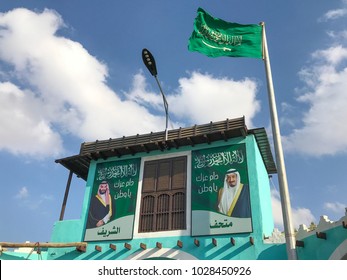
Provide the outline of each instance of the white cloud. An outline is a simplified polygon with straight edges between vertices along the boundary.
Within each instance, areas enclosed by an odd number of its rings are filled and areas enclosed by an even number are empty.
[[[226,78],[217,78],[207,74],[202,74],[194,71],[189,78],[181,78],[179,81],[180,87],[178,93],[169,97],[168,100],[170,104],[174,104],[172,111],[179,120],[187,118],[196,123],[201,122],[217,121],[228,118],[235,118],[245,116],[249,127],[252,127],[252,120],[257,112],[260,110],[260,103],[256,99],[257,85],[255,81],[247,78],[241,81],[237,81]]]
[[[342,203],[336,202],[328,202],[324,203],[324,208],[338,214],[344,214],[345,210],[347,207],[347,205]]]
[[[312,57],[318,61],[321,60],[331,66],[336,67],[340,63],[347,58],[347,49],[340,45],[337,45],[324,50],[319,50],[313,53]]]
[[[293,218],[293,225],[295,229],[298,229],[300,225],[305,224],[305,225],[309,225],[316,220],[312,213],[311,212],[308,208],[294,208],[292,212]]]
[[[337,31],[329,30],[331,31],[327,31],[327,35],[333,39],[336,40],[340,40],[345,41],[347,38],[347,30]]]
[[[19,207],[25,207],[23,208],[31,210],[35,210],[39,209],[41,214],[42,214],[46,211],[42,209],[46,202],[50,203],[54,200],[54,196],[49,194],[43,194],[32,196],[30,193],[28,188],[24,186],[18,192],[14,197],[18,202]]]
[[[8,82],[4,83],[0,83],[0,103],[3,105],[0,111],[0,149],[3,149],[15,154],[21,154],[41,156],[48,154],[56,155],[63,150],[61,137],[51,129],[50,124],[41,113],[41,109],[44,105],[40,99],[34,97],[32,93],[28,91],[23,91],[14,85]]]
[[[312,221],[313,223],[315,220],[315,218],[309,209],[305,208],[293,208],[292,206],[292,224],[295,229],[298,229],[301,224],[310,225]],[[281,203],[279,191],[273,190],[271,192],[273,215],[275,226],[276,228],[283,229],[283,220]]]
[[[54,11],[45,10],[41,13],[35,13],[26,9],[16,9],[4,14],[0,14],[0,60],[13,68],[11,75],[12,80],[19,80],[34,92],[27,90],[20,90],[12,83],[2,83],[1,97],[3,108],[7,108],[3,114],[8,114],[0,119],[1,127],[11,128],[7,133],[7,140],[1,139],[0,148],[16,153],[54,155],[62,151],[62,133],[69,133],[85,140],[93,140],[102,138],[117,137],[137,132],[156,130],[164,117],[150,114],[146,108],[131,101],[122,101],[115,92],[106,85],[107,67],[86,51],[81,44],[56,35],[57,30],[64,26],[61,18]],[[10,109],[19,112],[14,118],[10,119]],[[5,131],[1,131],[1,136],[5,136]],[[11,144],[8,139],[15,139]],[[16,143],[16,139],[20,139],[20,143]]]
[[[22,187],[19,191],[15,196],[15,198],[20,200],[25,199],[29,197],[29,192],[27,188],[26,187]]]
[[[65,26],[62,18],[55,12],[47,9],[39,14],[26,9],[16,9],[0,15],[0,62],[11,70],[0,75],[0,96],[2,107],[0,122],[0,148],[15,154],[23,154],[41,156],[55,156],[63,152],[64,134],[71,134],[85,141],[93,141],[97,139],[105,139],[155,131],[164,130],[165,117],[162,108],[162,98],[159,94],[148,91],[145,79],[141,72],[135,75],[130,91],[122,94],[128,99],[122,99],[119,94],[107,86],[106,81],[108,70],[106,65],[95,58],[79,43],[57,35],[57,31]],[[180,79],[180,88],[173,94],[168,94],[170,114],[174,114],[185,124],[214,121],[246,115],[249,125],[260,106],[256,98],[256,83],[249,79],[235,81],[225,78],[218,78],[193,72],[190,77]],[[17,85],[20,80],[21,86]]]
[[[169,113],[182,122],[190,124],[203,123],[222,120],[228,118],[234,118],[246,116],[247,126],[252,127],[252,120],[256,114],[260,109],[260,103],[256,98],[257,86],[256,82],[250,79],[246,79],[239,81],[223,77],[224,78],[214,77],[209,74],[204,74],[196,72],[192,72],[189,76],[179,79],[179,87],[176,92],[166,95],[169,105]],[[128,99],[157,110],[163,111],[163,101],[162,96],[158,93],[149,92],[146,90],[147,86],[144,76],[140,73],[135,76],[132,89],[127,95]]]
[[[297,101],[308,104],[309,110],[303,114],[303,127],[294,130],[289,136],[283,138],[287,151],[298,152],[315,156],[328,155],[332,155],[347,151],[347,127],[342,120],[347,119],[347,97],[346,93],[347,83],[347,68],[343,66],[347,58],[347,49],[341,45],[317,51],[313,55],[314,63],[300,72],[300,75],[306,85]]]
[[[338,9],[330,10],[323,15],[319,20],[320,21],[325,21],[334,20],[345,16],[346,14],[347,16],[347,9],[345,8],[340,8],[342,9]]]
[[[144,106],[147,106],[157,110],[162,111],[164,110],[163,105],[163,99],[160,93],[155,92],[151,92],[147,90],[147,85],[145,77],[142,72],[141,70],[138,74],[134,75],[132,87],[129,92],[130,93],[126,93],[126,95],[127,99],[135,102]]]

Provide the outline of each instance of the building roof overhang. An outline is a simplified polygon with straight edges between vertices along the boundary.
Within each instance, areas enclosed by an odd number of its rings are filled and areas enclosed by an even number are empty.
[[[163,151],[188,146],[193,146],[206,143],[209,144],[218,141],[227,141],[232,138],[241,137],[245,137],[253,134],[258,146],[268,174],[273,174],[277,173],[276,166],[272,154],[267,134],[264,128],[247,129],[244,117],[233,119],[226,119],[225,121],[213,122],[201,125],[195,125],[191,127],[175,129],[167,131],[167,140],[165,131],[131,136],[104,140],[97,140],[93,142],[86,142],[81,144],[80,154],[55,160],[82,179],[87,180],[89,167],[92,160],[105,159],[112,157],[121,157],[127,155],[133,155],[144,152],[149,153],[153,151]]]

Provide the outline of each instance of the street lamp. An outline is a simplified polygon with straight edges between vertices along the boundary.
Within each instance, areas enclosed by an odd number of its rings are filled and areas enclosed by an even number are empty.
[[[168,103],[162,89],[159,81],[157,77],[157,70],[155,60],[152,54],[147,49],[143,49],[142,52],[142,58],[144,63],[151,74],[155,79],[157,83],[163,98],[164,107],[165,109],[166,119],[165,136],[165,140],[169,139],[168,138]]]

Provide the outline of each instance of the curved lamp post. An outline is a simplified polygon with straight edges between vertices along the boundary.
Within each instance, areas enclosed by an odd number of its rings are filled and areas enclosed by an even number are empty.
[[[153,56],[148,49],[143,49],[142,52],[142,58],[144,63],[151,74],[155,79],[157,83],[163,98],[164,107],[165,109],[166,119],[165,136],[165,140],[167,140],[168,136],[168,103],[162,89],[158,79],[157,76],[157,70],[155,60]]]

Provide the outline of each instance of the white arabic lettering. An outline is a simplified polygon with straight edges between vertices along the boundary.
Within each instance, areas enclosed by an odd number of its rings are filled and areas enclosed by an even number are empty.
[[[138,172],[137,168],[138,169],[136,164],[128,164],[124,165],[119,165],[108,167],[99,168],[97,171],[97,180],[101,181],[104,180],[108,180],[113,178],[117,178],[132,177],[136,176]]]
[[[229,165],[233,163],[237,163],[239,164],[243,163],[245,159],[242,150],[233,150],[235,151],[220,152],[207,154],[205,155],[199,155],[194,158],[194,167],[196,168],[200,168],[216,166],[225,165]]]

